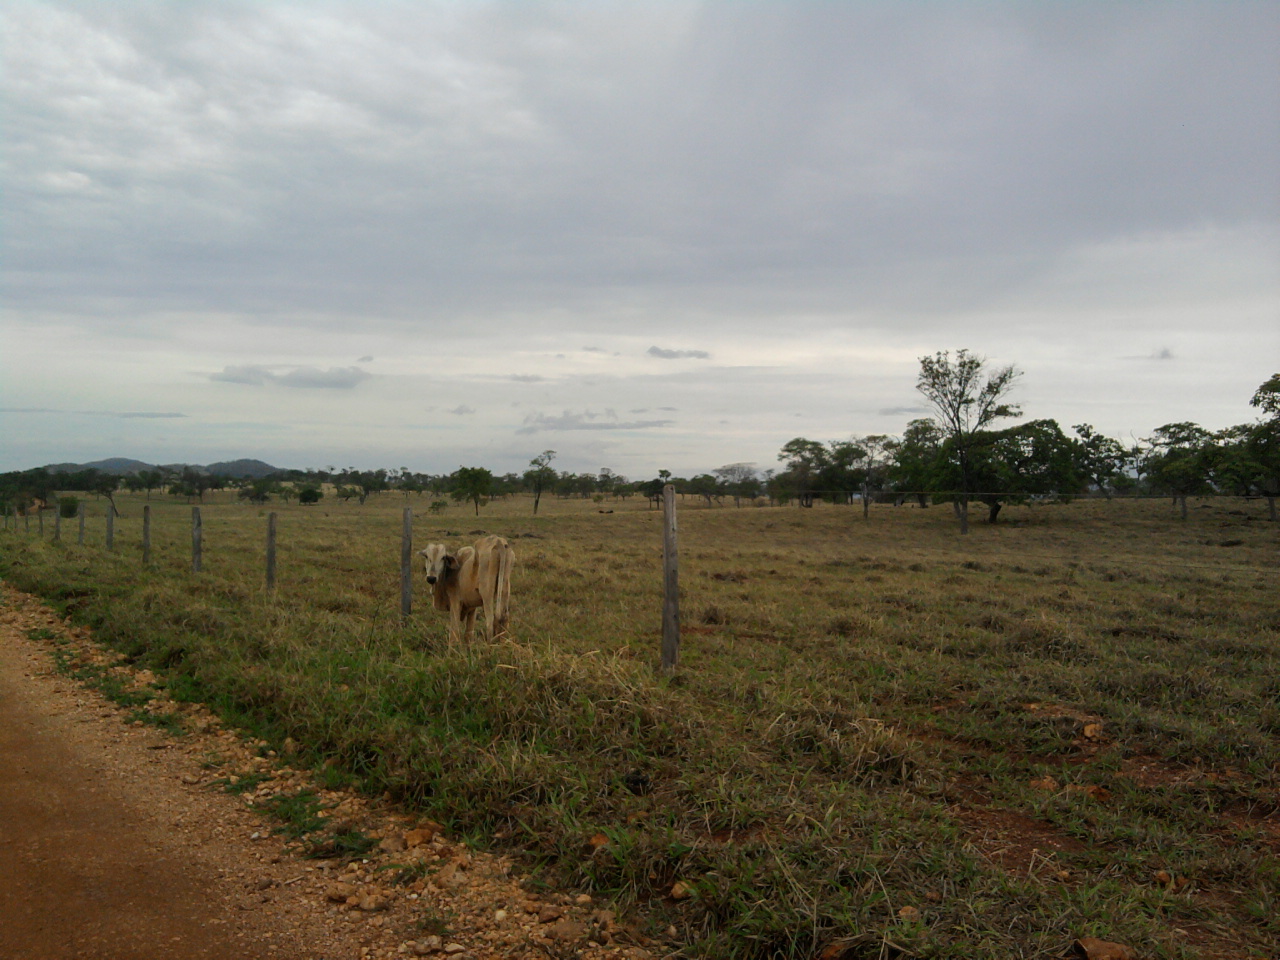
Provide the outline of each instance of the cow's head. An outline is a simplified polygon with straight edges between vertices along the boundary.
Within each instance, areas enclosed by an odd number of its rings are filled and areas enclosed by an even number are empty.
[[[424,558],[424,562],[427,582],[432,585],[447,579],[451,573],[455,572],[458,566],[457,558],[448,553],[446,547],[442,544],[432,544],[417,553]]]

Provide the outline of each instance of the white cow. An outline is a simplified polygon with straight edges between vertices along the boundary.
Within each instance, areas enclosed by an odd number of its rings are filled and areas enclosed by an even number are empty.
[[[450,613],[450,638],[455,639],[470,639],[477,611],[483,607],[485,615],[484,639],[491,640],[508,633],[510,580],[516,557],[505,538],[490,535],[477,540],[474,547],[463,547],[451,555],[443,544],[431,544],[418,553],[425,558],[426,580],[431,586],[435,609]]]

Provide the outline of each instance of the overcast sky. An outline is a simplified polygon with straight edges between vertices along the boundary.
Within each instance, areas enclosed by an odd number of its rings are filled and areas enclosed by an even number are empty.
[[[896,432],[926,411],[914,386],[921,355],[964,347],[1025,371],[1015,396],[1030,416],[1092,425],[1124,440],[1181,419],[1216,429],[1253,419],[1249,397],[1280,364],[1280,3],[1265,2],[682,2],[128,2],[7,2],[0,9],[3,55],[0,166],[0,471],[120,455],[163,464],[257,457],[281,466],[522,470],[542,449],[558,450],[558,469],[689,475],[739,460],[770,467],[786,441]]]

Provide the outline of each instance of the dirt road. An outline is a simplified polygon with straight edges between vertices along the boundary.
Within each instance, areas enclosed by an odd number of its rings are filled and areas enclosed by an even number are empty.
[[[531,895],[523,890],[507,861],[467,851],[413,818],[376,801],[315,788],[303,771],[292,770],[197,707],[172,705],[190,732],[176,738],[128,716],[128,712],[55,670],[55,649],[71,664],[93,665],[142,688],[153,678],[131,672],[32,598],[0,585],[0,937],[0,956],[8,960],[179,960],[261,958],[309,960],[436,955],[462,960],[556,955],[609,960],[647,960],[653,954],[587,895]],[[341,816],[381,844],[361,861],[303,859],[272,831],[275,824],[251,807],[304,789],[316,790],[330,815]],[[223,787],[252,773],[254,790],[235,797]],[[407,864],[419,879],[399,886],[388,880]]]

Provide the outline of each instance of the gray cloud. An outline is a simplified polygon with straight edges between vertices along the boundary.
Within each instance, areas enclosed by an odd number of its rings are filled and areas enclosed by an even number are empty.
[[[664,359],[683,359],[687,358],[698,359],[710,359],[710,353],[700,350],[677,350],[661,348],[655,345],[650,347],[647,352],[647,355],[657,358]]]
[[[522,383],[537,383],[544,382],[548,379],[540,375],[532,374],[518,374],[507,377],[512,381]]]
[[[923,405],[909,405],[905,406],[901,406],[882,408],[878,411],[878,415],[890,417],[904,416],[913,418],[929,414],[932,412],[930,407]]]
[[[360,363],[368,363],[374,361],[374,357],[371,355],[367,355],[359,358],[357,362]]]
[[[587,410],[581,413],[574,413],[566,410],[560,416],[552,416],[541,413],[533,414],[525,418],[524,425],[517,430],[517,434],[531,434],[539,432],[596,430],[616,431],[621,430],[642,430],[666,427],[675,422],[671,420],[650,420],[620,421],[612,410],[602,414]]]
[[[188,418],[188,414],[173,412],[122,412],[97,410],[93,411],[72,411],[50,408],[34,408],[0,407],[0,414],[41,414],[109,417],[121,419],[181,419]]]
[[[373,375],[357,367],[332,367],[327,370],[309,366],[293,366],[276,368],[260,365],[229,365],[221,372],[209,374],[209,380],[255,386],[261,386],[271,383],[287,387],[311,389],[350,389]]]
[[[456,407],[446,410],[447,413],[460,416],[476,414],[476,410],[468,405],[463,404]]]

